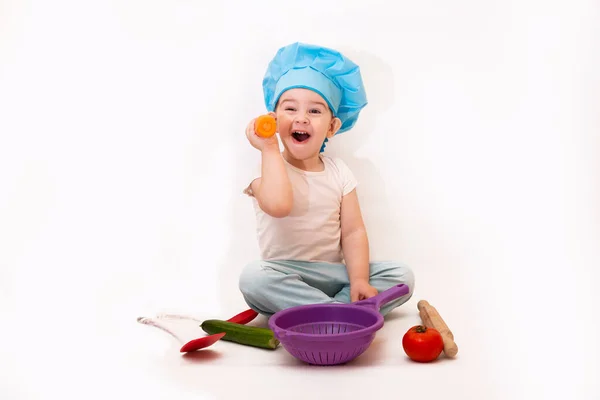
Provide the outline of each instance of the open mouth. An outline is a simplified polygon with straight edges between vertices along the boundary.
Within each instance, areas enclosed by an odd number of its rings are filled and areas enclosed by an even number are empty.
[[[304,131],[294,131],[292,132],[292,136],[296,141],[301,142],[303,142],[309,139],[311,135]]]

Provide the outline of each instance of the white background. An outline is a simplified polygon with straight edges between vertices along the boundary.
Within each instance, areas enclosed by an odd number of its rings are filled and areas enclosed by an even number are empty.
[[[111,398],[245,398],[381,398],[386,393],[424,398],[599,399],[598,288],[600,254],[600,7],[596,1],[342,1],[81,1],[2,0],[0,10],[0,399]],[[370,101],[354,130],[335,137],[327,147],[329,154],[343,156],[361,182],[359,193],[375,259],[396,259],[412,266],[418,282],[414,298],[392,316],[369,351],[353,365],[330,368],[303,367],[282,350],[267,352],[222,341],[194,356],[181,357],[177,343],[164,332],[136,323],[136,318],[167,311],[223,319],[246,308],[237,289],[237,277],[243,265],[257,257],[252,204],[240,193],[259,154],[244,140],[247,121],[263,112],[261,81],[267,64],[278,48],[297,40],[337,48],[360,65]],[[452,329],[460,349],[457,359],[417,365],[406,360],[400,343],[403,333],[419,321],[415,302],[429,299]],[[189,339],[204,334],[192,323]]]

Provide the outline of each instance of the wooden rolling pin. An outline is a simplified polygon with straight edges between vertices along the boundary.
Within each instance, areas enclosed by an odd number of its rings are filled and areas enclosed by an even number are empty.
[[[433,328],[440,332],[444,343],[444,353],[449,357],[453,357],[458,353],[458,348],[454,340],[454,336],[436,309],[425,300],[420,300],[417,305],[423,323],[426,327]]]

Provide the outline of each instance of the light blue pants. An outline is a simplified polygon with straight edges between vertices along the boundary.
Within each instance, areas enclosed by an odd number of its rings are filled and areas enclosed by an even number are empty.
[[[294,261],[256,261],[249,264],[243,269],[239,282],[239,287],[247,304],[257,312],[268,317],[281,310],[300,305],[323,303],[350,303],[350,286],[346,266],[341,264]],[[379,262],[370,264],[370,284],[380,292],[400,283],[406,284],[410,289],[409,293],[385,305],[380,309],[380,313],[384,315],[409,300],[414,290],[414,274],[407,266],[394,262]]]

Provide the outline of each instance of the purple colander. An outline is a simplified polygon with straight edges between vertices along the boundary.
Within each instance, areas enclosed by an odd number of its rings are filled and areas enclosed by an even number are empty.
[[[298,359],[313,365],[333,365],[345,363],[359,356],[367,349],[374,339],[376,333],[383,325],[384,319],[379,311],[382,305],[409,293],[409,287],[404,284],[399,284],[371,298],[348,304],[317,304],[297,306],[277,312],[269,320],[268,325],[282,345],[289,353]]]

